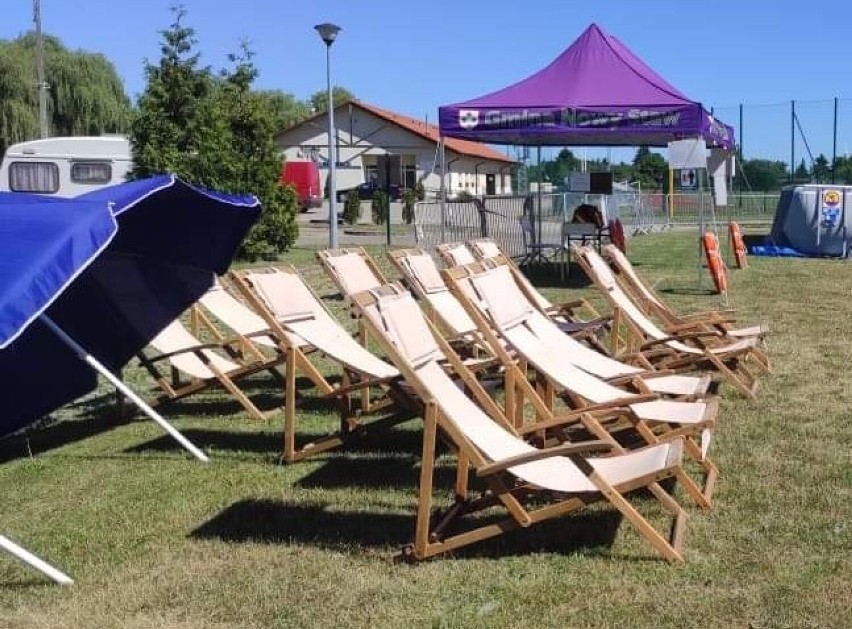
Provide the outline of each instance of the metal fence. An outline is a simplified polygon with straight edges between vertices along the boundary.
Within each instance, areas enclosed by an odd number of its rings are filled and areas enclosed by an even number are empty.
[[[619,218],[628,235],[705,225],[712,226],[736,220],[744,224],[769,224],[773,220],[779,194],[736,193],[729,196],[727,207],[715,209],[711,193],[677,193],[672,196],[654,193],[647,194],[631,190],[621,190],[608,197],[570,193],[517,196],[478,197],[470,200],[446,202],[442,219],[441,201],[419,202],[415,208],[415,237],[419,245],[427,246],[482,237],[494,238],[506,252],[515,257],[528,255],[520,219],[526,215],[535,217],[534,239],[546,245],[561,246],[563,225],[580,203],[589,202],[601,208],[606,220]]]

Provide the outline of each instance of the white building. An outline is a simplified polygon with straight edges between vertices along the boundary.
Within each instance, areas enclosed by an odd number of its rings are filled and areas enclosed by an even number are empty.
[[[338,190],[354,187],[366,181],[375,180],[382,188],[387,183],[411,189],[419,180],[430,195],[440,191],[440,156],[438,150],[439,131],[437,126],[354,100],[335,108],[334,116],[338,156],[336,183]],[[450,196],[465,192],[474,195],[511,195],[511,170],[515,160],[486,145],[475,142],[446,138],[446,187]],[[313,159],[319,163],[321,177],[327,177],[328,155],[327,115],[323,112],[275,135],[275,144],[287,159]]]

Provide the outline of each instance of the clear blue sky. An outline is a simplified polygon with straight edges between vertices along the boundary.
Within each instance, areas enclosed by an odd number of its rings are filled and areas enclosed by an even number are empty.
[[[716,108],[717,115],[737,127],[737,103],[745,103],[744,145],[746,157],[761,156],[790,160],[790,99],[798,100],[800,120],[813,153],[831,154],[832,98],[849,98],[841,103],[838,153],[852,152],[852,81],[845,39],[852,16],[850,0],[812,0],[803,3],[786,0],[719,0],[703,3],[668,0],[627,0],[608,2],[441,0],[417,3],[339,0],[240,0],[184,0],[205,63],[219,68],[246,37],[256,51],[262,87],[283,89],[302,99],[325,87],[325,48],[312,26],[328,20],[344,28],[332,49],[333,79],[364,101],[434,122],[439,105],[470,99],[514,82],[548,64],[593,21],[617,38],[688,96]],[[101,52],[114,63],[132,98],[144,88],[143,60],[159,58],[158,31],[169,25],[171,0],[42,0],[44,32],[60,37],[68,47]],[[32,27],[32,0],[4,0],[0,38],[12,38]],[[797,137],[797,160],[806,153],[801,137]]]

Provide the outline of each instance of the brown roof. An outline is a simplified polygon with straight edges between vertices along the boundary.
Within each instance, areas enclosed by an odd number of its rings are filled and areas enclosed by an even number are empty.
[[[335,108],[335,110],[350,104],[383,119],[393,123],[417,135],[437,143],[439,139],[439,128],[434,125],[428,124],[420,120],[377,107],[358,100],[352,100]],[[513,159],[502,153],[482,143],[452,138],[444,138],[447,149],[462,155],[509,163],[514,163]],[[326,112],[320,112],[315,115],[294,125],[291,129],[299,126],[310,120],[323,116]]]
[[[351,103],[379,117],[394,123],[420,136],[437,143],[440,135],[438,127],[417,119],[383,109],[354,99]],[[445,138],[446,148],[462,155],[483,158],[491,160],[513,163],[514,160],[482,143],[452,138]]]

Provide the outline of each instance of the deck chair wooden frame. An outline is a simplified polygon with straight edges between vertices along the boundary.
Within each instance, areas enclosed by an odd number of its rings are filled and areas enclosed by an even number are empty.
[[[765,337],[766,331],[760,325],[744,328],[733,328],[732,325],[736,323],[735,311],[731,309],[718,310],[679,315],[667,304],[655,290],[640,278],[635,268],[623,252],[613,245],[608,245],[603,248],[603,255],[608,262],[622,288],[645,315],[657,318],[664,326],[667,331],[674,332],[693,329],[717,329],[723,336],[732,338]]]
[[[283,362],[282,357],[278,356],[241,363],[234,362],[217,352],[222,351],[233,356],[234,348],[243,342],[240,338],[204,343],[195,338],[179,320],[174,320],[149,343],[150,349],[144,349],[136,355],[141,364],[153,378],[161,392],[153,401],[152,405],[176,401],[217,385],[221,386],[235,398],[253,419],[264,421],[281,410],[277,408],[267,412],[261,411],[235,383],[241,379],[263,371],[270,371],[280,380],[280,375],[275,368]],[[165,375],[161,369],[162,363],[169,363],[169,375]]]
[[[447,282],[459,297],[504,368],[506,399],[505,413],[517,427],[539,428],[541,437],[555,429],[558,435],[567,423],[580,422],[595,438],[612,441],[614,451],[625,452],[612,433],[626,425],[633,429],[645,443],[652,444],[675,438],[683,438],[686,451],[700,467],[703,478],[701,487],[688,476],[683,487],[698,506],[706,510],[710,507],[719,470],[706,453],[718,412],[718,400],[713,396],[702,401],[664,400],[648,386],[647,374],[637,373],[616,383],[601,380],[572,362],[569,356],[580,348],[556,348],[554,338],[541,339],[541,343],[523,344],[500,329],[500,323],[488,309],[489,295],[478,292],[476,282],[487,275],[512,283],[512,277],[498,278],[494,269],[483,270],[476,264],[444,270]],[[517,285],[514,292],[506,291],[505,300],[514,304],[524,300]],[[533,408],[535,420],[531,425],[525,421],[524,407],[528,401]],[[572,410],[559,412],[555,411],[555,399],[560,396]],[[542,316],[527,302],[528,319]],[[517,319],[512,325],[516,330],[526,322]],[[634,391],[621,390],[617,386],[632,385]],[[505,347],[512,347],[516,355],[509,354]],[[533,371],[532,383],[527,372]],[[554,348],[556,359],[549,353]],[[535,332],[526,337],[535,339]]]
[[[505,265],[509,268],[516,281],[532,304],[540,311],[554,321],[564,333],[584,337],[600,351],[606,353],[608,349],[601,339],[602,334],[610,323],[609,318],[601,315],[588,300],[581,298],[555,304],[542,295],[534,286],[511,257],[505,254],[496,242],[489,238],[479,238],[466,241],[466,245],[476,259],[491,264]]]
[[[447,338],[454,347],[463,348],[471,355],[477,355],[488,352],[480,337],[477,326],[443,281],[439,270],[428,252],[421,248],[407,248],[388,251],[386,256],[411,290],[425,307],[428,316],[432,322],[437,324]],[[421,258],[432,262],[434,277],[429,277],[430,284],[423,278],[418,276],[417,270],[412,266],[412,259]]]
[[[335,285],[341,295],[350,305],[350,315],[358,319],[357,312],[351,308],[351,297],[355,292],[384,285],[387,281],[377,264],[363,247],[345,248],[318,250],[316,256],[322,268]],[[363,262],[364,268],[355,270],[361,275],[356,278],[345,277],[337,265],[338,259],[351,255]],[[369,342],[367,330],[358,320],[357,333],[359,342],[366,348]],[[362,411],[366,412],[370,411],[370,390],[367,388],[362,391],[361,404]]]
[[[664,559],[673,562],[683,562],[682,547],[687,515],[677,501],[658,484],[662,479],[685,476],[680,464],[682,442],[678,440],[603,459],[586,458],[589,453],[613,452],[610,442],[565,443],[540,450],[527,445],[461,359],[398,283],[355,295],[352,300],[376,338],[424,403],[424,433],[414,541],[402,549],[404,559],[421,560],[549,519],[573,513],[596,501],[607,501],[622,514]],[[432,513],[436,447],[439,436],[447,441],[458,458],[454,504],[444,512]],[[407,300],[405,317],[418,330],[407,338],[417,339],[413,345],[428,349],[424,355],[415,357],[392,338],[381,306],[384,299]],[[625,496],[626,492],[645,486],[673,518],[669,539],[655,529]],[[456,532],[465,516],[495,506],[502,507],[508,514],[498,521]],[[532,478],[535,467],[553,466],[573,475],[579,491],[570,491],[570,482],[542,476]],[[635,475],[626,474],[614,483],[601,466],[633,463]],[[464,395],[436,361],[440,355],[462,380],[473,399]],[[467,486],[471,470],[486,485],[486,492],[474,498]],[[502,457],[486,444],[489,439],[502,442],[506,453]],[[653,454],[660,463],[639,469],[638,462]]]
[[[613,310],[612,353],[617,355],[623,348],[626,352],[643,355],[648,361],[657,366],[676,370],[691,369],[714,369],[724,377],[729,384],[746,397],[755,400],[758,383],[757,375],[748,367],[753,364],[760,372],[771,373],[768,357],[758,346],[755,338],[737,340],[727,345],[717,330],[690,330],[672,334],[661,330],[649,319],[641,311],[621,288],[605,261],[590,247],[573,247],[573,253],[580,266],[609,302]],[[622,339],[622,330],[626,333]]]
[[[372,359],[368,368],[356,369],[358,356],[353,355],[345,360],[335,347],[319,347],[299,335],[301,318],[291,322],[283,321],[253,283],[253,278],[262,273],[285,273],[295,277],[315,303],[313,307],[324,313],[331,325],[340,326],[322,301],[292,266],[279,265],[272,268],[232,271],[228,275],[229,280],[250,306],[265,322],[285,360],[285,413],[283,433],[283,456],[286,461],[293,462],[344,445],[355,436],[385,428],[410,418],[415,411],[408,396],[396,385],[400,379],[397,371],[389,367],[384,374],[369,373],[367,369],[376,370]],[[341,418],[340,426],[337,431],[316,441],[297,447],[296,386],[296,373],[302,373],[314,383],[321,395],[336,400]],[[367,423],[362,422],[362,414],[353,406],[352,395],[364,391],[377,386],[387,395],[385,400],[371,406],[372,413],[391,409],[391,414]],[[342,382],[339,386],[331,385],[310,360],[309,354],[318,351],[337,362],[342,372]],[[350,336],[340,327],[341,338]],[[368,352],[362,346],[358,346],[364,352]]]

